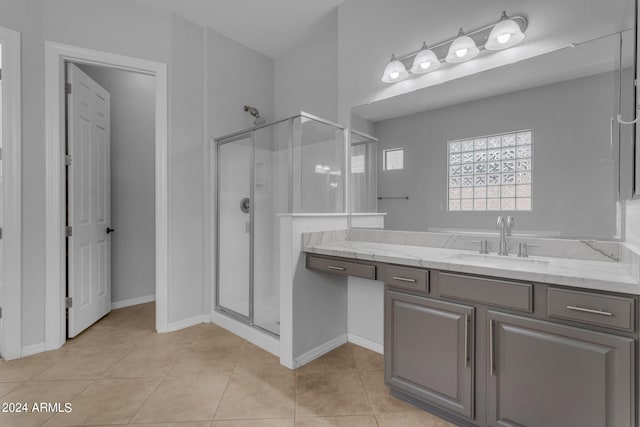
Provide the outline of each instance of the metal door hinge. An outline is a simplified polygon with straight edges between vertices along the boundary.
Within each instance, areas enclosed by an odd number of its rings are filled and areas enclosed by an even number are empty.
[[[0,307],[0,319],[2,319],[2,307]]]
[[[65,93],[67,94],[71,94],[72,92],[72,87],[71,83],[66,83],[65,86]]]
[[[73,306],[73,299],[70,297],[66,297],[65,300],[65,308],[72,308]]]
[[[3,155],[2,150],[2,149],[0,146],[0,161],[2,158],[2,153]]]
[[[72,163],[72,158],[70,154],[66,154],[65,157],[65,166],[70,166]]]
[[[1,226],[0,228],[0,239],[4,238],[3,237],[3,230]]]
[[[67,226],[66,228],[65,226],[65,237],[72,237],[72,228],[71,226]]]

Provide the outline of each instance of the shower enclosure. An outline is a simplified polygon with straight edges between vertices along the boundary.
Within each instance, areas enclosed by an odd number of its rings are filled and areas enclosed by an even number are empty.
[[[351,135],[351,174],[350,178],[351,192],[351,213],[373,213],[377,212],[377,165],[378,139],[365,133],[352,129],[350,133]]]
[[[259,126],[216,139],[216,203],[217,209],[216,310],[273,335],[279,335],[280,306],[279,302],[280,292],[279,270],[280,260],[280,216],[310,213],[319,214],[346,213],[346,158],[347,148],[344,127],[306,113],[301,114],[269,124]]]

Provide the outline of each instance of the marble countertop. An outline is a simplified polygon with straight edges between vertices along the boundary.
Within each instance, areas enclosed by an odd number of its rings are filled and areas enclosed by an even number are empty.
[[[344,240],[336,242],[308,242],[303,247],[304,252],[332,256],[372,261],[491,276],[589,289],[640,295],[640,283],[618,262],[542,257],[518,258],[511,254],[507,259],[494,254],[482,256],[476,252],[465,250],[383,243]]]

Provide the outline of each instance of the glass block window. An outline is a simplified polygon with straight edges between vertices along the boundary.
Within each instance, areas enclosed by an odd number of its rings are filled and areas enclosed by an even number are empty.
[[[449,141],[447,153],[448,175],[447,189],[449,211],[530,211],[532,207],[532,172],[533,150],[533,134],[531,130],[520,131],[470,139]]]
[[[383,170],[398,170],[403,169],[404,148],[393,149],[383,150]]]

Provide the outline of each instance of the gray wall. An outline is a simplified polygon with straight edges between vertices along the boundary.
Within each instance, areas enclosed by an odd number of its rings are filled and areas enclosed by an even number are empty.
[[[379,149],[405,147],[405,169],[400,171],[379,171],[378,194],[385,196],[410,196],[410,200],[382,200],[378,206],[379,212],[387,212],[386,227],[390,229],[425,230],[429,227],[461,229],[493,229],[498,212],[447,212],[447,201],[447,141],[533,128],[534,141],[533,176],[533,212],[516,212],[516,230],[539,231],[566,236],[611,238],[615,234],[616,226],[612,154],[609,150],[609,121],[616,110],[615,94],[617,90],[616,73],[607,73],[563,82],[376,123],[375,135],[380,138]],[[383,160],[379,153],[379,170]]]
[[[316,34],[310,41],[286,53],[275,60],[274,86],[275,90],[274,109],[276,118],[282,118],[295,115],[303,111],[319,116],[332,121],[338,121],[338,35],[337,28]],[[337,10],[330,18],[337,27]]]
[[[151,295],[155,296],[155,77],[110,68],[81,65],[82,69],[99,84],[111,94],[111,227],[117,231],[111,237],[112,282],[112,303]]]
[[[204,259],[204,137],[216,136],[245,127],[250,123],[242,109],[243,104],[255,104],[269,118],[273,107],[273,60],[238,43],[168,13],[125,0],[58,0],[54,2],[41,0],[0,0],[0,25],[22,32],[22,86],[23,127],[22,131],[23,219],[22,347],[44,343],[45,301],[45,173],[44,40],[167,63],[169,72],[169,131],[168,142],[169,196],[169,241],[168,322],[178,326],[184,321],[196,321],[209,311],[210,282],[205,284],[205,268],[209,268],[210,261]]]

